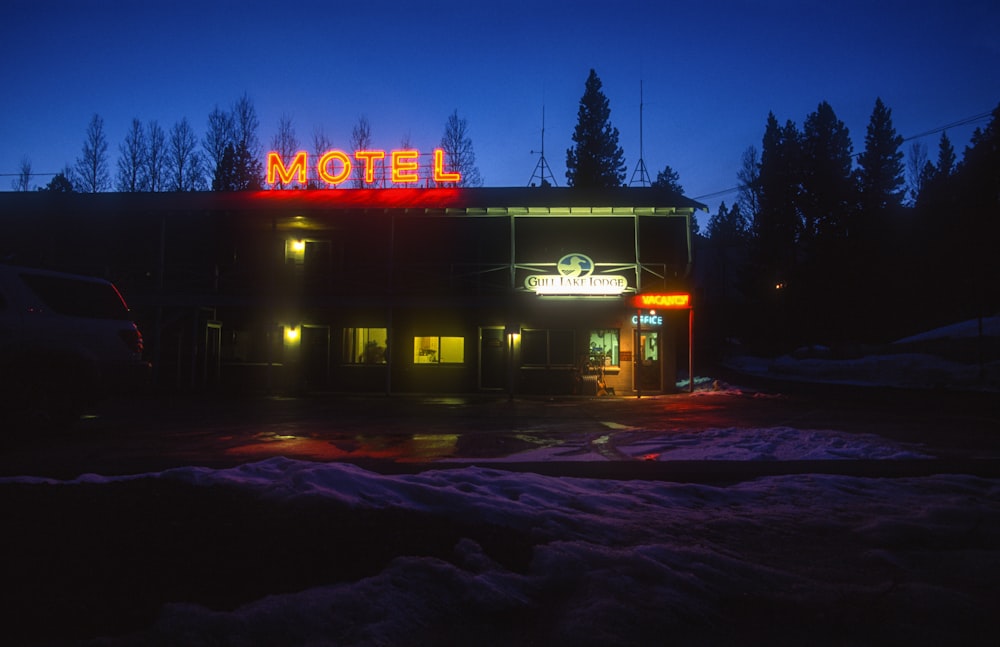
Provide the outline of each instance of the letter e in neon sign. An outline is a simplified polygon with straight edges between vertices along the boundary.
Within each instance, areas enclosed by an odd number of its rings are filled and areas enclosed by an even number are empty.
[[[417,159],[419,154],[419,150],[395,150],[391,152],[392,183],[414,183],[420,181],[417,175],[418,165]]]

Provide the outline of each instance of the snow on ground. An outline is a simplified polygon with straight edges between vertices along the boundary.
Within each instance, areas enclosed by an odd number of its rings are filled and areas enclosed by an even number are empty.
[[[916,478],[873,478],[812,474],[762,477],[725,486],[555,477],[478,467],[430,470],[414,475],[380,475],[345,463],[323,464],[276,458],[223,470],[190,467],[128,477],[88,475],[69,483],[33,478],[0,479],[0,483],[49,484],[60,487],[151,479],[198,485],[208,493],[230,486],[281,502],[323,501],[352,510],[406,510],[434,522],[505,528],[524,536],[533,548],[525,568],[503,566],[473,539],[459,539],[451,559],[402,553],[373,576],[262,598],[232,610],[214,610],[187,602],[166,604],[154,626],[136,635],[88,641],[94,645],[483,645],[834,645],[993,645],[1000,625],[994,614],[1000,603],[1000,480],[950,474]],[[624,447],[632,456],[666,460],[920,459],[921,453],[878,437],[779,427],[762,429],[713,429],[694,434],[657,435]],[[903,355],[845,362],[741,359],[735,367],[814,379],[911,386],[966,383],[966,373],[927,356]],[[517,460],[596,460],[595,453],[553,454],[552,448],[518,456]]]
[[[897,350],[916,343],[949,340],[969,340],[980,335],[980,321],[970,320],[902,339],[893,344],[895,352],[844,359],[834,359],[823,356],[828,349],[822,347],[804,348],[800,352],[775,358],[767,358],[735,355],[725,362],[730,368],[744,373],[804,381],[910,388],[937,388],[1000,391],[1000,360],[988,359],[983,364],[953,361],[926,352],[901,352]],[[982,319],[982,334],[984,338],[1000,338],[1000,315]]]
[[[524,571],[502,566],[472,539],[459,540],[450,559],[403,553],[371,577],[262,598],[229,612],[187,603],[167,604],[153,627],[134,636],[96,640],[93,645],[426,645],[855,644],[991,644],[1000,625],[993,614],[1000,603],[1000,481],[960,475],[891,479],[820,475],[766,477],[725,486],[552,477],[478,467],[432,470],[413,475],[379,475],[348,464],[323,464],[276,458],[227,470],[188,467],[137,477],[84,476],[78,482],[92,484],[150,478],[198,485],[208,492],[232,486],[286,503],[321,500],[356,510],[391,508],[412,511],[442,524],[449,520],[511,529],[527,537],[534,548]],[[878,443],[868,451],[855,447],[857,453],[882,455]],[[19,482],[56,482],[21,478]]]

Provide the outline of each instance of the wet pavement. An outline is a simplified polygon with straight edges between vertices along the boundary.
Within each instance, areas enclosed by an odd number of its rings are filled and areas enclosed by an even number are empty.
[[[316,394],[300,397],[266,397],[156,396],[108,403],[68,428],[57,431],[7,425],[0,448],[0,476],[26,475],[68,479],[84,474],[135,474],[189,465],[223,468],[279,456],[302,460],[350,462],[380,472],[402,472],[488,462],[493,467],[569,475],[696,480],[743,478],[764,474],[818,472],[899,474],[952,471],[990,475],[1000,472],[1000,415],[995,394],[907,391],[819,385],[768,384],[645,397],[508,397],[504,395],[440,396]],[[713,429],[769,427],[830,430],[876,435],[896,442],[919,445],[932,461],[682,461],[645,460],[634,448],[665,434],[692,433]],[[523,457],[545,455],[543,463]]]

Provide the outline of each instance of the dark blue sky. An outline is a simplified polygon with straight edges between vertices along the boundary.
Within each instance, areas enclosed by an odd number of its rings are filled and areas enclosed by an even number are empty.
[[[639,157],[640,80],[644,87],[643,158],[651,176],[670,164],[690,197],[708,196],[735,186],[742,151],[760,143],[768,112],[799,123],[825,99],[849,128],[856,152],[863,148],[865,127],[877,96],[891,108],[898,133],[910,137],[993,109],[1000,101],[1000,4],[994,0],[805,2],[798,0],[663,2],[657,0],[464,2],[430,0],[332,3],[83,1],[17,4],[5,10],[1,28],[3,108],[0,124],[0,173],[13,174],[27,155],[36,173],[55,173],[78,158],[91,115],[102,115],[113,160],[132,118],[158,121],[165,131],[185,116],[202,137],[210,110],[228,107],[245,92],[252,99],[260,119],[260,140],[267,149],[282,114],[290,116],[303,149],[310,150],[314,128],[322,127],[337,147],[349,148],[350,131],[361,114],[369,118],[377,148],[395,149],[407,134],[415,147],[428,150],[437,145],[452,110],[467,119],[483,179],[488,186],[525,186],[530,179],[541,143],[542,107],[546,114],[546,159],[564,186],[565,159],[589,68],[596,69],[609,100],[631,178]],[[959,153],[981,121],[948,132]],[[713,208],[734,194],[703,198]],[[933,158],[937,134],[923,138]],[[3,176],[0,190],[9,190],[12,177]]]

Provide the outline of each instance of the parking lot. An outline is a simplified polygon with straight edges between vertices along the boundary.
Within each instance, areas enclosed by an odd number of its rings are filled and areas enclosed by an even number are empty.
[[[23,424],[7,428],[0,453],[0,476],[26,475],[70,479],[86,473],[111,474],[141,473],[188,465],[222,468],[278,456],[304,460],[352,462],[377,471],[403,471],[487,461],[525,470],[526,457],[536,457],[545,449],[545,470],[570,473],[587,469],[608,475],[666,477],[707,472],[709,465],[640,465],[628,447],[657,435],[746,427],[830,430],[875,436],[923,447],[925,453],[945,462],[975,459],[980,470],[987,460],[1000,459],[1000,417],[993,394],[881,390],[810,385],[758,384],[751,387],[718,386],[696,392],[646,397],[514,398],[501,395],[433,396],[317,394],[301,397],[218,398],[204,395],[156,396],[108,402],[66,429],[46,430]],[[795,465],[768,466],[758,465],[728,465],[729,470],[800,469]]]

